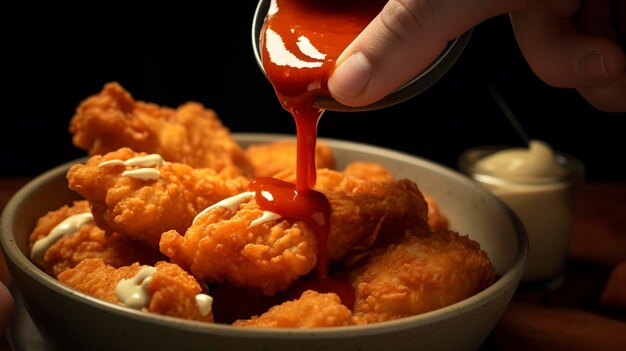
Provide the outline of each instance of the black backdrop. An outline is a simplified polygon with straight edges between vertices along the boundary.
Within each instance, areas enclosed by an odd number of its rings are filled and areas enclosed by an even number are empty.
[[[83,151],[73,148],[67,127],[77,105],[83,99],[98,92],[107,81],[118,81],[137,99],[174,107],[189,100],[195,100],[217,111],[225,125],[235,132],[295,133],[293,118],[280,106],[269,83],[257,67],[251,48],[251,22],[256,5],[254,1],[220,1],[200,6],[156,5],[134,10],[106,3],[88,8],[55,6],[15,9],[5,13],[2,34],[2,129],[0,133],[1,175],[35,175],[62,162],[84,155]],[[626,115],[596,111],[573,90],[549,87],[534,75],[519,52],[507,16],[498,16],[475,26],[469,46],[449,73],[431,88],[417,97],[391,108],[361,113],[326,112],[320,123],[319,136],[358,141],[404,151],[454,168],[459,154],[466,148],[488,144],[521,144],[521,140],[490,96],[486,83],[493,84],[508,102],[531,137],[544,140],[560,151],[574,155],[586,164],[589,179],[606,180],[626,180],[621,163],[626,144],[621,126]]]

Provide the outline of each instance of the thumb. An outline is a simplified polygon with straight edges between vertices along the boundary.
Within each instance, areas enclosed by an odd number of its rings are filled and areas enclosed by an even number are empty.
[[[329,78],[328,85],[331,95],[342,104],[349,106],[363,106],[378,101],[412,79],[430,65],[444,49],[448,43],[485,19],[522,8],[528,0],[484,0],[478,1],[456,0],[389,0],[380,13],[346,49],[338,59],[336,67]]]

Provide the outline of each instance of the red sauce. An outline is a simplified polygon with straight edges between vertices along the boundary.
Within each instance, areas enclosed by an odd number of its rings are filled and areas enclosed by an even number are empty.
[[[284,181],[272,178],[257,178],[251,182],[249,186],[250,190],[255,192],[255,200],[262,209],[276,213],[289,218],[293,218],[304,221],[315,230],[318,242],[318,252],[317,256],[318,268],[318,276],[323,278],[327,277],[327,265],[326,244],[328,235],[330,228],[330,206],[328,201],[323,193],[313,190],[307,189],[303,192],[298,191],[295,185]]]
[[[387,0],[275,0],[276,7],[270,10],[261,33],[261,42],[263,66],[282,106],[291,113],[296,122],[297,152],[296,185],[269,178],[256,179],[251,186],[262,209],[305,221],[315,228],[318,241],[318,276],[307,284],[318,291],[333,291],[338,293],[347,306],[345,299],[353,302],[353,297],[346,297],[346,281],[328,278],[327,271],[327,238],[330,226],[330,209],[326,197],[320,192],[313,190],[316,180],[316,169],[315,153],[317,137],[317,125],[324,111],[314,106],[316,96],[329,96],[327,81],[338,57],[348,45],[382,9]]]

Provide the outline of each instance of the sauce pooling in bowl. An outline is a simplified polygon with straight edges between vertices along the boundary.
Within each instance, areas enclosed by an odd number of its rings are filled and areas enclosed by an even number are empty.
[[[318,240],[318,279],[310,284],[318,290],[337,290],[335,282],[331,283],[327,275],[326,244],[330,226],[330,205],[323,194],[314,190],[316,175],[315,153],[317,136],[317,125],[324,111],[314,106],[315,97],[330,95],[327,85],[328,78],[334,67],[337,59],[343,51],[382,9],[386,1],[378,0],[357,1],[351,0],[319,0],[315,1],[293,0],[273,0],[261,32],[261,42],[263,66],[281,104],[295,118],[297,139],[296,186],[269,178],[256,179],[251,186],[262,209],[272,211],[288,217],[304,220],[315,228]]]

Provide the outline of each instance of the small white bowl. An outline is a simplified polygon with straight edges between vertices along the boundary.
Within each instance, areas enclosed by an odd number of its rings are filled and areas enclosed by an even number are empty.
[[[67,188],[65,175],[70,165],[85,160],[81,159],[54,168],[32,180],[14,195],[3,212],[0,224],[0,242],[19,296],[49,348],[89,350],[178,350],[182,349],[255,350],[477,350],[486,339],[507,307],[522,277],[528,252],[528,242],[524,229],[515,215],[497,198],[460,173],[430,161],[395,151],[352,142],[321,138],[334,150],[339,168],[354,160],[376,161],[389,168],[399,178],[413,179],[422,190],[436,198],[441,209],[450,219],[451,228],[477,241],[488,254],[496,268],[497,280],[485,290],[458,303],[430,312],[398,320],[362,326],[309,329],[272,329],[240,328],[227,325],[209,324],[136,311],[100,300],[68,288],[35,266],[27,257],[28,238],[39,217],[79,197]],[[258,134],[235,134],[235,138],[244,146],[294,137],[286,135]]]

